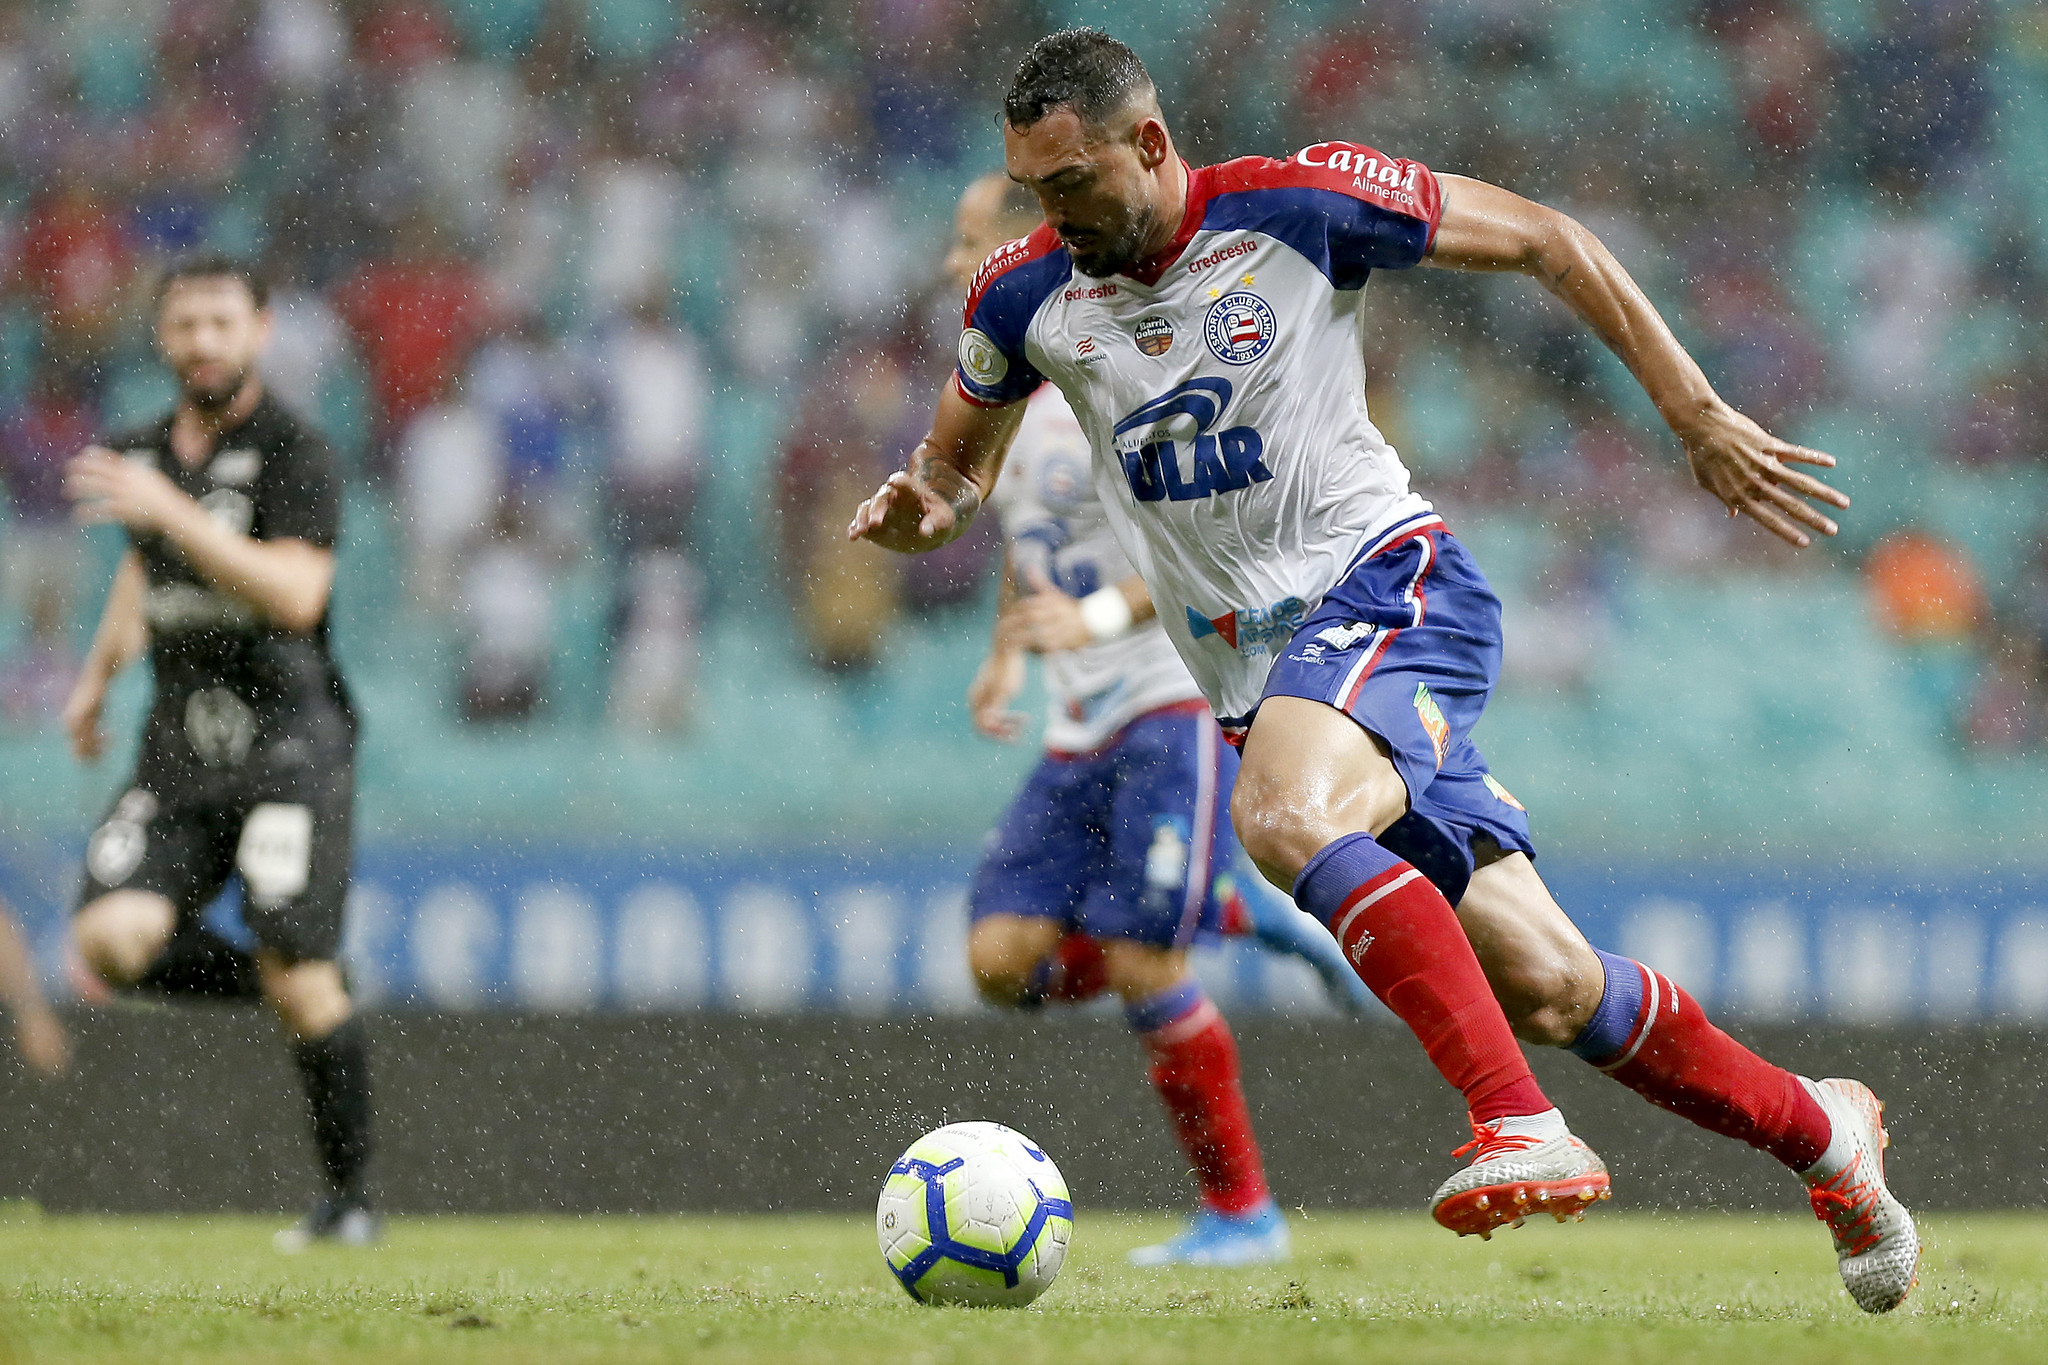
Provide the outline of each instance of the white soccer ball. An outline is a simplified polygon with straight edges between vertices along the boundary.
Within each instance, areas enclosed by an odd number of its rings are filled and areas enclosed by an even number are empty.
[[[1063,1263],[1072,1233],[1073,1209],[1065,1181],[1049,1156],[1017,1131],[993,1122],[966,1122],[944,1126],[916,1141],[891,1168],[882,1189],[877,1212],[878,1241],[888,1267],[912,1298],[927,1304],[1021,1307],[1033,1301],[1051,1285]]]

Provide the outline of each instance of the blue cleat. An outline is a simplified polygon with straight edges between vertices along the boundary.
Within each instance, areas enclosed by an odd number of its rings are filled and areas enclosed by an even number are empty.
[[[1244,1215],[1224,1215],[1204,1206],[1190,1221],[1184,1230],[1164,1243],[1136,1248],[1129,1253],[1130,1263],[1141,1268],[1177,1265],[1229,1267],[1276,1263],[1287,1260],[1292,1252],[1289,1226],[1274,1200],[1270,1199]]]
[[[1374,1003],[1371,993],[1344,957],[1342,947],[1326,927],[1255,873],[1240,878],[1226,872],[1218,878],[1217,895],[1225,901],[1234,896],[1241,901],[1252,928],[1252,936],[1267,949],[1300,957],[1314,970],[1335,1002],[1354,1017],[1366,1017]]]

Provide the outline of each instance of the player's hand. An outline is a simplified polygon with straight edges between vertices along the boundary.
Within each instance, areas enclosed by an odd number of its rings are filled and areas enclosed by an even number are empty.
[[[47,1008],[23,1013],[16,1021],[16,1041],[23,1059],[31,1069],[46,1077],[56,1077],[68,1070],[71,1054],[69,1040],[61,1024]]]
[[[1006,743],[1014,742],[1022,733],[1027,717],[1009,708],[1025,684],[1025,660],[1021,649],[1000,644],[984,658],[968,690],[967,701],[974,726],[983,735]]]
[[[83,524],[120,523],[136,529],[160,528],[181,504],[191,500],[155,467],[123,458],[105,447],[93,446],[84,450],[67,464],[62,491],[74,504],[74,519]]]
[[[1745,514],[1787,542],[1803,549],[1812,542],[1806,528],[1828,537],[1837,534],[1837,524],[1812,502],[1843,510],[1851,504],[1846,495],[1806,473],[1789,467],[1792,462],[1830,468],[1837,463],[1831,455],[1782,441],[1733,408],[1724,404],[1696,429],[1678,432],[1696,483],[1726,504],[1731,516]]]
[[[105,748],[105,736],[101,720],[106,691],[106,684],[89,665],[74,684],[63,708],[61,719],[75,756],[80,762],[93,763],[100,758]]]
[[[892,474],[877,492],[861,503],[848,527],[849,540],[868,539],[886,549],[902,553],[920,553],[938,548],[959,535],[980,505],[980,490],[949,462],[919,456],[913,456],[910,469]]]
[[[1036,653],[1051,653],[1078,648],[1094,642],[1094,637],[1083,614],[1079,599],[1060,590],[1039,566],[1030,563],[1025,570],[1028,592],[1018,596],[1008,607],[998,628],[1021,647]]]

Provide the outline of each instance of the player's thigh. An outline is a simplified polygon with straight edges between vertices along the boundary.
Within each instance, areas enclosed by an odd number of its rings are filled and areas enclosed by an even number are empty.
[[[234,848],[234,868],[243,885],[243,918],[259,946],[285,963],[335,961],[340,952],[353,853],[352,783],[347,768],[337,767],[312,780],[274,794],[279,798],[252,801],[243,813]]]
[[[1216,892],[1217,877],[1231,856],[1227,809],[1235,758],[1207,713],[1167,712],[1140,719],[1128,727],[1116,750],[1110,798],[1107,852],[1081,910],[1081,928],[1093,937],[1178,949],[1221,931],[1223,906]]]
[[[1475,871],[1456,911],[1505,1014],[1525,1039],[1561,1047],[1576,1038],[1597,1007],[1604,989],[1604,968],[1588,941],[1559,906],[1528,857],[1518,851]]]
[[[969,968],[983,986],[1013,986],[1025,982],[1039,963],[1053,952],[1066,930],[1062,921],[1051,917],[1000,913],[981,916],[971,926],[968,945]]]
[[[1264,699],[1247,735],[1230,811],[1238,839],[1256,866],[1271,882],[1287,890],[1313,856],[1335,839],[1354,832],[1380,833],[1407,810],[1408,789],[1389,754],[1385,741],[1330,704],[1287,694]]]

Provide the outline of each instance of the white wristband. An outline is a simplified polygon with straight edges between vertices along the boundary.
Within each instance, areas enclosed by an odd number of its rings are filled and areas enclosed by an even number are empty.
[[[1113,585],[1092,593],[1080,600],[1079,607],[1081,615],[1093,641],[1102,642],[1120,638],[1129,632],[1135,621],[1130,603],[1120,588]]]

